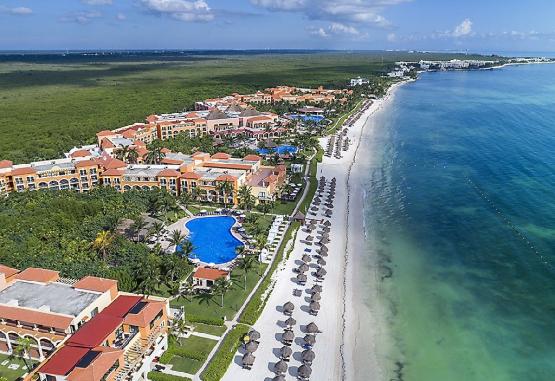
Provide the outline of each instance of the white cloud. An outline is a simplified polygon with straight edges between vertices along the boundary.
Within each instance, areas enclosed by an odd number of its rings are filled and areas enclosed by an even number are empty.
[[[210,21],[214,19],[214,15],[209,6],[204,0],[189,1],[185,0],[141,0],[142,5],[148,10],[160,15],[166,15],[177,20],[190,22],[191,21]]]
[[[80,1],[84,4],[91,5],[112,5],[113,1],[111,0],[82,0]]]
[[[95,19],[102,17],[102,13],[95,11],[78,11],[80,12],[69,13],[63,16],[60,20],[64,22],[73,22],[81,24],[86,24],[90,22]]]
[[[362,33],[356,28],[352,26],[339,23],[333,23],[326,27],[308,27],[307,29],[310,34],[317,37],[323,38],[327,38],[333,36],[340,36],[354,38],[359,39],[366,36],[366,34]]]
[[[321,28],[308,28],[309,33],[314,36],[322,38],[326,38],[330,36],[329,35],[324,28],[320,27]]]
[[[116,16],[116,19],[119,21],[123,21],[127,19],[126,15],[122,13],[118,13]]]
[[[467,19],[463,20],[459,25],[455,26],[457,27],[453,30],[452,35],[454,37],[461,37],[468,36],[472,34],[472,28],[473,24],[471,20],[467,18]]]
[[[329,28],[332,33],[337,34],[343,34],[355,36],[359,36],[361,34],[355,27],[338,23],[333,23]]]
[[[393,25],[380,13],[387,7],[411,1],[412,0],[251,0],[251,3],[257,6],[268,9],[273,10],[300,12],[310,19],[343,23],[344,24],[355,23],[370,27],[389,28]]]
[[[394,33],[389,33],[387,36],[387,41],[392,42],[396,42],[397,40],[397,35]]]
[[[22,16],[31,15],[33,12],[31,8],[25,7],[17,7],[11,8],[3,6],[0,6],[0,13],[5,13],[18,16]]]

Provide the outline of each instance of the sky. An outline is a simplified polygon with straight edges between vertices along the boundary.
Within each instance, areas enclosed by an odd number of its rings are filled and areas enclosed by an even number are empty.
[[[555,0],[269,0],[0,0],[0,50],[145,49],[324,49],[369,50],[393,49],[410,50],[451,50],[488,53],[511,52],[555,52]]]

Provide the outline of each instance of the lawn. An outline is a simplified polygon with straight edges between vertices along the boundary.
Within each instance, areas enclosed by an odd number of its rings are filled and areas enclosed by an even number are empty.
[[[18,358],[10,358],[8,355],[0,354],[0,377],[5,377],[9,381],[14,381],[28,372],[25,363],[22,359]],[[16,371],[8,368],[11,364],[15,364],[19,367]],[[32,367],[34,363],[33,361],[27,360],[28,364]],[[2,364],[7,361],[5,365]]]
[[[288,216],[291,215],[297,203],[296,201],[285,201],[279,200],[274,203],[274,206],[270,212],[270,213],[275,214],[279,214]],[[299,196],[300,198],[303,191],[302,189],[300,190],[298,198]]]
[[[221,303],[221,296],[205,293],[201,293],[191,297],[181,296],[171,302],[171,308],[178,308],[184,305],[186,317],[188,313],[196,317],[200,317],[212,319],[218,319],[224,317],[228,320],[232,319],[241,307],[249,294],[260,278],[259,274],[263,274],[267,265],[263,264],[258,264],[258,271],[250,271],[247,275],[247,286],[245,291],[244,286],[244,272],[240,269],[234,269],[232,273],[231,278],[233,284],[231,289],[224,297],[224,304],[222,308]]]
[[[194,323],[195,328],[195,332],[205,333],[208,334],[216,336],[220,336],[224,334],[226,330],[226,326],[217,326],[200,323]]]
[[[217,341],[196,336],[191,336],[188,338],[179,340],[180,345],[174,342],[170,343],[170,347],[169,351],[177,353],[171,358],[169,363],[173,365],[172,369],[174,370],[192,374],[196,374],[208,356],[213,347],[217,344]],[[179,355],[179,349],[185,349],[189,353],[195,353],[195,358],[190,358],[184,355]]]

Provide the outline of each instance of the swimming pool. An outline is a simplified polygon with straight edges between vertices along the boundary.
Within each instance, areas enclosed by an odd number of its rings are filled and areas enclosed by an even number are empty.
[[[298,147],[290,145],[281,145],[273,149],[262,148],[258,149],[258,153],[263,155],[267,155],[271,152],[277,152],[279,155],[292,154],[296,153],[298,151]]]
[[[186,227],[190,233],[188,238],[193,245],[194,249],[191,257],[199,260],[204,263],[224,264],[231,261],[237,257],[236,248],[244,245],[240,241],[231,234],[231,229],[235,222],[234,217],[224,216],[219,217],[206,217],[193,219],[186,223]]]
[[[300,119],[305,122],[310,121],[317,123],[320,123],[326,117],[319,115],[304,115],[292,114],[287,116],[292,119]]]

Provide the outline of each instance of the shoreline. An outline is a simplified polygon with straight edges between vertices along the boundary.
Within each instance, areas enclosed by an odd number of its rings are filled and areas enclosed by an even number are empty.
[[[372,124],[377,113],[383,110],[395,95],[396,90],[408,83],[417,81],[413,79],[396,83],[389,88],[385,97],[379,100],[379,104],[373,105],[362,119],[357,144],[347,176],[347,222],[345,230],[346,239],[344,268],[343,313],[342,358],[343,375],[342,380],[357,380],[357,374],[363,374],[367,380],[380,380],[384,379],[387,367],[379,361],[377,348],[379,344],[377,338],[384,338],[385,322],[379,312],[380,304],[378,292],[379,271],[376,264],[377,258],[373,255],[369,258],[363,258],[372,262],[372,272],[374,276],[364,281],[373,283],[369,288],[373,291],[371,296],[373,309],[369,308],[370,313],[365,319],[361,319],[360,298],[356,285],[362,282],[356,271],[358,262],[356,255],[365,255],[368,251],[364,249],[368,240],[364,218],[365,206],[364,198],[365,194],[364,183],[365,178],[360,167],[364,163],[358,162],[360,144],[364,138],[372,139],[372,132],[367,129],[374,128]],[[357,361],[356,354],[361,355],[359,336],[360,331],[371,332],[372,342],[364,344],[370,345],[370,353],[364,350],[364,368],[361,361]]]

